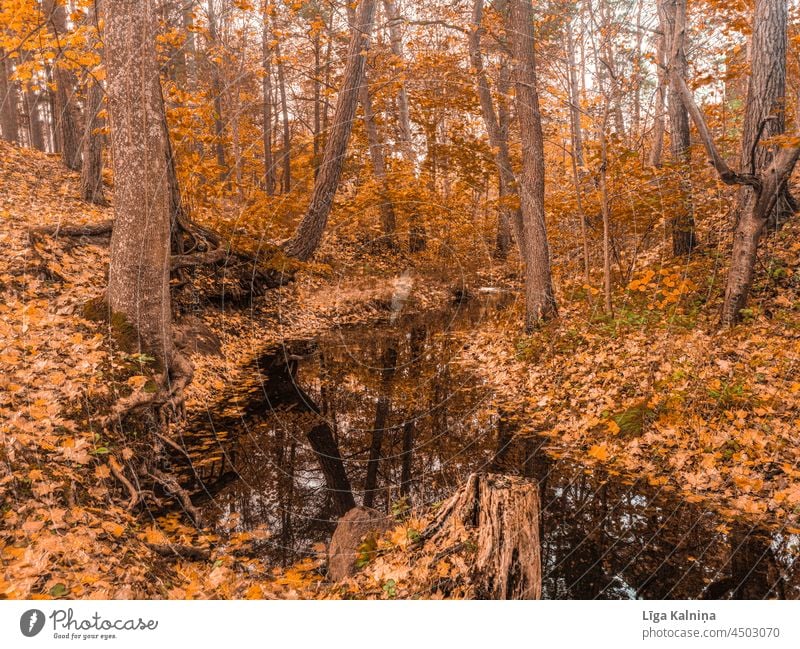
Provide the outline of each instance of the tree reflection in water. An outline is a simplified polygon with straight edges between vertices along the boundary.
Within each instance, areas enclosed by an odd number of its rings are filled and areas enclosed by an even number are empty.
[[[314,341],[297,341],[264,355],[254,366],[248,385],[237,385],[223,402],[210,408],[207,420],[193,422],[191,446],[200,466],[193,482],[208,494],[203,510],[207,519],[243,530],[266,524],[273,534],[261,548],[268,559],[286,565],[309,553],[316,542],[327,542],[337,517],[358,502],[389,513],[399,513],[409,506],[424,506],[447,498],[472,471],[487,470],[518,473],[539,481],[542,503],[541,532],[545,598],[800,598],[795,558],[800,538],[725,520],[662,489],[587,470],[573,462],[548,456],[545,439],[517,437],[511,414],[497,413],[489,393],[476,378],[453,361],[470,325],[495,313],[499,305],[475,299],[433,316],[401,319],[378,327],[342,329]]]

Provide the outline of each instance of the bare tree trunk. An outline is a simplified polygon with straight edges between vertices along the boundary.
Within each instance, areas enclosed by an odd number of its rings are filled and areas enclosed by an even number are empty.
[[[580,102],[580,93],[578,84],[577,71],[575,59],[575,51],[574,40],[572,30],[572,23],[571,21],[566,25],[567,39],[566,47],[567,51],[567,63],[569,96],[572,138],[576,164],[578,168],[584,167],[583,142],[583,138],[581,125]]]
[[[102,109],[104,92],[98,81],[90,75],[87,82],[86,92],[84,133],[82,141],[81,194],[83,199],[93,203],[102,205],[106,203],[103,187],[102,141],[103,137],[99,130],[102,124],[99,114]],[[93,28],[97,26],[96,5],[91,3],[88,18]]]
[[[194,10],[195,0],[182,0],[181,13],[181,18],[185,41],[183,55],[185,68],[184,73],[186,85],[190,92],[195,92],[197,83],[196,54],[196,40],[194,30]]]
[[[394,206],[390,196],[386,167],[382,144],[375,121],[368,83],[368,71],[365,65],[364,76],[364,81],[361,86],[360,99],[364,113],[364,125],[367,136],[370,158],[374,176],[378,184],[380,203],[379,207],[381,218],[382,231],[389,243],[393,245],[393,238],[396,227],[396,220]]]
[[[24,100],[26,112],[29,141],[30,146],[41,151],[45,150],[44,136],[41,118],[39,108],[39,95],[34,89],[27,89],[24,93]]]
[[[346,64],[329,137],[326,143],[321,170],[315,182],[309,206],[294,235],[285,245],[285,253],[305,261],[313,255],[321,241],[339,182],[356,109],[360,87],[362,83],[366,56],[375,8],[375,0],[361,0],[347,53]]]
[[[96,204],[105,205],[106,201],[104,194],[102,172],[102,135],[99,131],[102,122],[98,115],[102,109],[103,97],[103,91],[98,82],[91,78],[88,85],[85,112],[86,120],[82,144],[81,195],[83,199]]]
[[[677,74],[671,74],[671,81],[680,91],[682,100],[693,120],[711,161],[723,182],[745,186],[753,192],[753,199],[747,202],[737,224],[721,319],[722,326],[730,326],[739,321],[748,298],[754,275],[758,243],[765,226],[779,203],[787,200],[787,184],[800,156],[800,147],[794,145],[779,149],[768,166],[759,172],[756,160],[750,167],[738,173],[732,170],[721,156],[703,116],[683,78]],[[787,0],[756,0],[753,39],[753,57],[748,100],[760,103],[763,98],[753,88],[771,88],[771,83],[785,83],[787,28]],[[758,109],[747,106],[746,114],[757,113]],[[685,22],[685,15],[678,15],[678,24]],[[754,147],[759,138],[757,131],[753,139]],[[770,94],[777,92],[773,89],[764,91]],[[759,130],[766,124],[762,118]],[[779,106],[783,100],[781,96],[777,101]]]
[[[130,341],[138,350],[153,355],[163,370],[164,381],[175,380],[171,388],[181,390],[191,375],[186,376],[186,360],[179,357],[173,345],[169,283],[170,261],[170,215],[162,103],[155,47],[157,16],[154,0],[115,0],[113,4],[105,7],[105,49],[115,182],[114,206],[115,219],[111,243],[107,299],[112,315],[112,324],[135,332]]]
[[[222,99],[223,87],[218,63],[210,60],[212,79],[211,87],[213,93],[215,141],[214,146],[220,179],[226,178],[228,174],[225,152],[224,139],[224,125]],[[209,39],[215,48],[219,46],[217,22],[212,0],[208,0],[207,9],[209,25],[208,30]]]
[[[557,309],[552,285],[549,248],[545,224],[544,203],[544,161],[542,128],[538,97],[534,48],[533,15],[531,0],[510,0],[509,30],[512,39],[518,115],[522,137],[522,173],[520,179],[520,189],[525,248],[524,259],[526,270],[526,330],[531,330],[540,323],[557,316]]]
[[[656,59],[657,71],[657,84],[655,100],[655,110],[653,128],[653,139],[649,162],[651,166],[658,168],[661,164],[665,126],[664,115],[665,111],[668,76],[666,70],[666,35],[662,32],[657,39]]]
[[[745,173],[757,174],[764,171],[773,160],[772,148],[758,144],[762,141],[782,134],[785,129],[785,112],[787,33],[787,3],[782,0],[756,1],[751,49],[751,72],[749,77],[741,146],[741,170]],[[744,187],[739,192],[735,213],[739,219],[750,208],[756,197],[752,188]],[[769,225],[773,228],[783,223],[793,212],[786,201],[777,201],[775,212],[769,215]]]
[[[18,110],[19,94],[16,81],[11,79],[11,63],[6,57],[5,52],[0,48],[0,85],[0,128],[3,139],[9,142],[19,143],[19,131]]]
[[[407,420],[403,426],[403,435],[402,439],[400,493],[401,497],[408,497],[410,494],[411,484],[413,477],[412,471],[413,465],[413,453],[415,426],[414,420]]]
[[[516,180],[510,160],[508,148],[507,133],[496,114],[487,75],[484,68],[481,47],[483,8],[483,0],[475,0],[473,7],[473,27],[469,34],[469,46],[471,67],[474,71],[483,120],[493,152],[499,177],[499,188],[501,207],[499,214],[497,252],[498,256],[505,257],[508,250],[507,232],[509,224],[513,227],[521,254],[524,259],[524,231],[521,209],[508,208],[508,199],[517,195]],[[498,88],[501,95],[506,88]]]
[[[414,152],[410,122],[409,103],[405,83],[401,81],[397,92],[398,128],[398,138],[404,159],[410,164],[414,165]],[[404,57],[402,35],[400,31],[401,18],[399,10],[394,0],[383,0],[383,5],[388,24],[391,50],[395,60],[394,65],[398,74],[402,76]]]
[[[321,76],[322,72],[321,61],[321,45],[320,32],[316,30],[313,36],[314,62],[313,89],[313,163],[315,179],[318,174],[320,161],[320,154],[322,138],[321,125]]]
[[[80,139],[74,94],[76,89],[76,82],[75,75],[65,67],[63,63],[55,62],[53,73],[55,84],[54,106],[54,127],[59,150],[66,168],[77,171],[81,169],[81,148]],[[46,0],[45,9],[49,24],[55,38],[60,47],[67,33],[65,8],[55,0]]]
[[[607,127],[609,112],[608,97],[606,103],[600,132],[601,148],[600,187],[603,228],[604,284],[604,302],[605,310],[608,315],[613,315],[612,293],[611,254],[610,229],[610,208],[607,187]]]
[[[272,51],[270,45],[271,35],[269,31],[270,0],[264,0],[262,23],[262,47],[263,69],[262,91],[263,95],[263,137],[264,159],[264,179],[266,193],[271,196],[275,194],[275,173],[272,149],[272,115],[273,105],[272,76]]]
[[[691,196],[690,169],[690,138],[688,113],[682,101],[680,89],[670,83],[668,98],[671,153],[674,166],[680,177],[679,183],[680,203],[671,220],[673,255],[685,255],[690,253],[696,245],[696,240]],[[685,39],[685,24],[686,0],[660,0],[658,9],[661,29],[665,36],[665,46],[670,70],[682,78],[685,77],[687,65],[684,43]]]
[[[278,78],[282,118],[282,145],[281,158],[283,170],[282,177],[282,193],[289,193],[291,189],[291,170],[290,129],[286,88],[285,75],[285,67],[281,53],[280,42],[276,39],[275,47],[276,51]]]
[[[321,423],[312,428],[307,434],[309,442],[319,462],[326,481],[326,485],[331,494],[336,515],[341,516],[354,507],[355,503],[351,486],[344,467],[339,449],[330,426],[325,423]]]

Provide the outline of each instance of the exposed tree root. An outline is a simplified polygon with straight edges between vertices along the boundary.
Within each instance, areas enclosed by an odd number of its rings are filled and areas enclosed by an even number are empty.
[[[171,241],[173,288],[180,303],[180,289],[190,290],[193,298],[214,303],[222,301],[234,305],[247,302],[271,288],[275,288],[292,280],[298,264],[284,256],[277,247],[267,247],[257,256],[234,247],[218,233],[187,218],[182,212],[173,216]],[[35,244],[40,243],[48,236],[72,241],[71,246],[89,239],[111,236],[114,221],[108,220],[97,224],[77,225],[61,224],[33,229],[29,233],[32,248],[39,258],[39,262],[33,269],[57,280],[64,281],[47,263]]]
[[[127,490],[130,496],[130,500],[127,506],[127,510],[133,510],[140,501],[140,496],[138,491],[128,479],[124,475],[122,468],[113,457],[109,462],[109,467],[112,474]]]
[[[183,545],[173,544],[163,544],[145,543],[146,547],[155,553],[165,558],[176,560],[179,559],[186,559],[202,561],[208,561],[210,558],[210,550]]]
[[[147,474],[166,490],[168,494],[178,499],[185,511],[199,528],[201,524],[201,518],[199,510],[192,504],[190,495],[187,490],[180,486],[175,478],[151,467]]]

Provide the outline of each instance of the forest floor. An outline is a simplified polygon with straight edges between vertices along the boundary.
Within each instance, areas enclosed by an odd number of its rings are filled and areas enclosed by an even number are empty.
[[[83,317],[85,303],[102,293],[108,252],[102,244],[50,238],[32,248],[29,229],[45,225],[97,222],[111,218],[112,209],[89,206],[78,199],[78,176],[64,172],[56,159],[0,143],[0,243],[5,254],[0,259],[0,537],[0,598],[271,597],[395,597],[398,582],[416,583],[430,597],[429,575],[442,567],[408,558],[415,536],[424,524],[425,512],[388,533],[379,546],[388,552],[345,586],[325,584],[316,560],[310,559],[288,569],[274,569],[247,552],[260,533],[220,535],[199,530],[176,515],[166,523],[129,512],[112,468],[132,453],[122,442],[107,438],[90,416],[112,401],[119,389],[107,376],[122,360],[113,356],[106,326]],[[523,433],[547,436],[550,453],[639,478],[705,503],[729,517],[746,517],[800,534],[800,384],[796,373],[800,358],[800,281],[794,272],[800,256],[798,225],[791,223],[768,240],[746,323],[723,333],[715,328],[727,253],[726,245],[702,247],[687,261],[665,260],[657,249],[644,256],[631,282],[615,294],[615,315],[602,315],[596,289],[579,283],[559,282],[560,319],[528,336],[520,331],[522,303],[517,302],[500,317],[488,319],[464,341],[463,357],[493,390],[499,407],[514,417]],[[257,353],[282,340],[312,337],[328,328],[385,319],[397,294],[398,258],[376,258],[360,265],[340,249],[333,242],[322,252],[331,263],[317,263],[299,272],[296,281],[267,293],[254,310],[202,309],[190,315],[191,330],[209,332],[218,343],[192,355],[196,374],[186,399],[189,411],[213,399]],[[420,276],[404,309],[432,309],[451,299],[451,285],[440,278]],[[205,549],[197,558],[163,555],[169,545]],[[475,283],[510,283],[507,275],[476,276]],[[724,224],[706,224],[706,233],[724,229]],[[456,559],[443,570],[458,571]],[[407,585],[403,597],[416,593]]]

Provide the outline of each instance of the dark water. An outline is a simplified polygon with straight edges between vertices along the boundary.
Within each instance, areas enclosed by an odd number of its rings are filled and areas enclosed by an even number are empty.
[[[271,561],[287,565],[308,553],[315,543],[328,541],[337,516],[357,503],[400,515],[409,508],[444,500],[475,470],[495,470],[524,475],[539,482],[542,506],[541,533],[545,598],[800,598],[800,580],[795,559],[800,547],[799,537],[731,521],[648,485],[586,470],[573,462],[552,458],[543,439],[518,439],[514,434],[513,415],[496,412],[488,389],[454,360],[465,333],[483,319],[497,316],[506,302],[502,294],[486,293],[454,304],[440,313],[398,319],[378,326],[340,329],[313,341],[290,341],[254,362],[248,383],[238,386],[193,423],[187,444],[199,468],[193,479],[206,519],[229,529],[246,530],[265,525],[272,535],[259,549]]]

